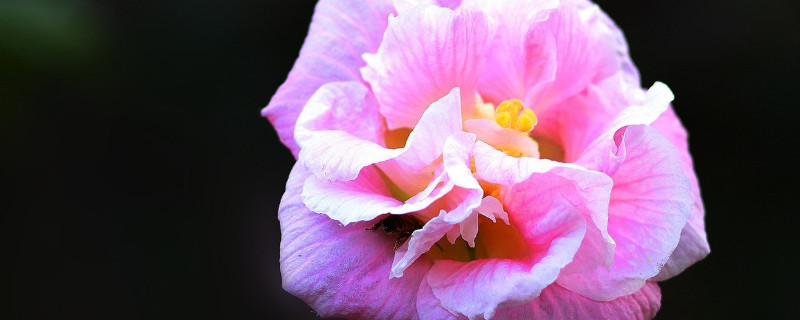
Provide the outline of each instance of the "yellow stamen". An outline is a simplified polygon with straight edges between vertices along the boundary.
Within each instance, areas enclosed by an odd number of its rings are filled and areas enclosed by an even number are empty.
[[[510,100],[506,100],[497,106],[496,111],[497,113],[505,111],[510,110],[513,108],[513,102]]]
[[[501,111],[509,110],[513,110],[514,113],[519,113],[524,107],[519,99],[512,99],[511,100],[507,100],[503,102],[498,106],[498,110]]]
[[[498,107],[498,111],[496,117],[495,115],[495,120],[501,127],[505,128],[509,128],[511,124],[512,119],[512,115],[509,111],[504,111],[500,112]]]
[[[537,124],[538,120],[536,116],[531,109],[525,108],[523,111],[524,114],[529,116],[532,120],[534,126]]]
[[[494,119],[501,127],[513,129],[526,134],[532,130],[537,123],[538,119],[532,110],[524,107],[520,100],[516,99],[510,99],[499,104],[496,109]]]
[[[518,131],[524,132],[528,132],[532,130],[535,124],[534,122],[534,118],[530,116],[527,114],[522,114],[517,120],[517,121],[515,126]]]

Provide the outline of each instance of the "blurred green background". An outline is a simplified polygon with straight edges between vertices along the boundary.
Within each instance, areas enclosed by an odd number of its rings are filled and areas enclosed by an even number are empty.
[[[285,78],[301,46],[313,12],[314,1],[170,1],[4,0],[0,2],[0,137],[2,144],[2,186],[0,234],[4,250],[0,280],[3,295],[0,319],[83,317],[91,318],[316,318],[308,306],[282,290],[278,263],[279,229],[276,211],[293,160],[259,112]],[[797,140],[800,41],[799,4],[788,0],[746,1],[619,1],[598,2],[625,32],[645,87],[657,80],[666,82],[676,94],[674,106],[690,133],[690,142],[706,205],[711,255],[679,276],[662,284],[663,304],[658,319],[788,319],[795,315],[798,207]]]

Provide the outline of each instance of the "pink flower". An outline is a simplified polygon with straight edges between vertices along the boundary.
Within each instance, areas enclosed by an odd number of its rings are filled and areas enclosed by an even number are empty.
[[[309,303],[321,316],[372,319],[651,319],[660,307],[659,282],[679,273],[709,252],[703,221],[704,211],[683,128],[669,105],[673,93],[660,82],[643,91],[621,32],[598,7],[587,1],[404,0],[386,1],[320,1],[307,40],[290,75],[263,111],[297,159],[278,213],[282,228],[281,265],[284,288]]]

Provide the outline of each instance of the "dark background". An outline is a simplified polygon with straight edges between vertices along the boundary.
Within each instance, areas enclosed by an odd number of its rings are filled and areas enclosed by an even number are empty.
[[[281,289],[278,256],[280,236],[276,211],[293,159],[259,112],[285,78],[301,46],[313,11],[313,1],[232,0],[228,1],[87,1],[1,0],[0,5],[0,106],[2,249],[0,284],[3,294],[0,319],[49,318],[315,318],[310,308]],[[663,303],[658,319],[787,319],[796,317],[798,276],[798,162],[791,152],[797,149],[800,37],[798,2],[790,0],[748,1],[601,1],[601,5],[625,32],[646,87],[658,80],[668,83],[677,97],[673,105],[691,134],[690,142],[707,210],[707,229],[713,253],[678,277],[662,283]]]

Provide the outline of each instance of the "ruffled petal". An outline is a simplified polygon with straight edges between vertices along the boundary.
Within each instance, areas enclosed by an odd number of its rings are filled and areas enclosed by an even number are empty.
[[[498,199],[493,196],[487,196],[482,199],[481,205],[476,209],[480,214],[490,219],[491,221],[496,223],[498,218],[504,222],[508,225],[510,224],[507,212],[503,209],[503,205]]]
[[[638,84],[630,85],[623,80],[623,72],[595,83],[589,84],[585,91],[550,107],[547,111],[540,115],[540,120],[532,134],[538,140],[548,141],[560,147],[561,156],[553,159],[565,162],[575,162],[583,153],[591,143],[604,133],[609,123],[624,109],[633,104],[640,104],[645,96]]]
[[[690,214],[691,203],[689,182],[682,170],[675,151],[671,144],[652,128],[640,125],[628,127],[621,139],[618,155],[622,160],[616,171],[610,174],[614,182],[609,206],[608,231],[617,244],[613,264],[608,268],[598,268],[594,272],[585,274],[563,274],[558,281],[560,285],[595,300],[609,301],[639,290],[646,280],[657,275],[676,247],[683,227]]]
[[[435,296],[431,287],[427,281],[422,281],[416,299],[417,313],[420,319],[431,320],[464,320],[469,319],[463,316],[453,314],[443,307],[439,299]]]
[[[295,130],[295,138],[300,148],[298,161],[320,178],[330,181],[355,179],[363,167],[397,157],[402,153],[403,149],[387,149],[381,145],[385,129],[382,118],[378,112],[374,97],[364,85],[358,82],[337,82],[324,85],[309,99],[308,103],[298,118]]]
[[[487,17],[479,12],[459,11],[433,6],[421,5],[390,19],[383,41],[376,54],[363,56],[368,65],[361,69],[363,78],[369,82],[379,102],[381,112],[385,117],[389,129],[413,128],[428,105],[446,94],[454,87],[461,87],[462,110],[468,115],[472,113],[475,100],[475,87],[485,60],[485,53],[489,46],[493,30]]]
[[[395,240],[383,233],[364,230],[370,226],[364,222],[344,227],[336,221],[307,209],[299,198],[303,182],[312,174],[298,164],[293,170],[287,183],[287,189],[282,199],[279,214],[282,235],[280,263],[284,289],[306,302],[324,318],[333,317],[356,319],[417,319],[417,292],[431,262],[423,259],[407,269],[402,279],[388,279],[393,255],[392,248]]]
[[[315,212],[321,213],[346,225],[355,222],[372,220],[384,214],[404,214],[418,211],[424,209],[449,192],[454,187],[444,173],[435,176],[424,190],[404,202],[396,200],[386,185],[386,182],[375,167],[369,167],[364,169],[357,179],[349,181],[325,182],[314,176],[307,179],[302,192],[302,201],[308,208]]]
[[[551,12],[549,18],[544,22],[536,26],[537,30],[532,30],[529,34],[539,32],[547,32],[555,43],[556,67],[554,80],[545,86],[532,88],[528,91],[524,101],[526,105],[531,106],[537,114],[549,105],[556,104],[584,90],[589,84],[615,74],[620,68],[621,62],[618,56],[618,42],[614,40],[614,34],[605,23],[604,17],[598,7],[589,1],[563,1],[559,7]],[[532,39],[536,41],[545,40],[549,37],[539,36]]]
[[[693,163],[689,151],[686,131],[675,114],[671,106],[651,126],[656,129],[674,146],[678,153],[683,171],[690,179],[692,198],[693,204],[690,217],[681,234],[681,240],[669,260],[655,279],[659,281],[667,279],[678,274],[697,261],[703,259],[710,251],[705,230],[704,216],[705,212],[696,175],[693,168]]]
[[[413,232],[409,241],[396,251],[392,269],[391,277],[400,277],[404,275],[404,271],[419,258],[433,247],[435,243],[452,231],[460,232],[463,237],[474,244],[475,234],[467,232],[465,236],[461,226],[470,224],[470,218],[477,218],[477,212],[472,211],[481,204],[481,191],[456,187],[431,207],[448,209],[440,209],[439,215],[427,222],[422,228]],[[477,233],[477,226],[475,226],[474,233]]]
[[[536,28],[537,24],[547,19],[550,11],[558,6],[558,1],[548,0],[504,1],[484,0],[467,0],[462,3],[461,8],[484,11],[498,23],[497,30],[487,57],[487,65],[492,67],[484,69],[481,75],[478,87],[482,97],[495,103],[512,98],[525,98],[529,90],[539,87],[554,80],[556,69],[555,41],[551,35]]]
[[[528,136],[509,128],[503,128],[494,121],[489,119],[469,119],[464,122],[464,130],[475,134],[478,139],[499,150],[509,150],[527,157],[539,158],[539,152],[537,143]]]
[[[571,261],[583,238],[585,227],[584,220],[574,207],[556,192],[549,192],[550,183],[544,181],[539,188],[530,188],[509,192],[504,198],[508,208],[512,225],[516,226],[527,247],[525,256],[518,259],[490,258],[464,262],[449,260],[436,260],[426,279],[434,294],[444,308],[455,314],[462,315],[473,319],[478,317],[491,318],[499,305],[527,301],[539,295],[542,290],[553,282],[561,269]]]
[[[316,7],[308,35],[297,59],[285,82],[279,88],[268,104],[262,111],[262,115],[268,118],[275,128],[282,142],[297,156],[299,148],[294,139],[294,128],[298,116],[308,100],[323,84],[336,81],[362,81],[358,70],[365,64],[362,58],[362,54],[375,51],[379,46],[387,24],[387,18],[394,10],[390,0],[367,1],[349,0],[321,0]]]
[[[430,179],[435,168],[440,165],[438,161],[442,155],[445,142],[451,135],[461,132],[460,88],[455,87],[447,95],[432,104],[426,109],[414,130],[410,132],[402,152],[398,157],[377,164],[384,173],[401,189],[408,194],[413,194],[418,191],[419,186],[425,185]]]
[[[397,160],[406,166],[412,169],[419,169],[428,165],[441,156],[447,139],[453,134],[460,133],[462,128],[461,119],[461,102],[459,99],[461,92],[460,88],[456,87],[448,90],[447,94],[434,102],[425,110],[416,126],[409,136],[406,145],[407,151],[400,157]]]
[[[567,269],[573,272],[590,271],[600,265],[606,266],[611,264],[614,250],[614,243],[607,231],[607,211],[610,191],[612,186],[611,179],[604,174],[587,170],[574,164],[564,163],[549,160],[526,157],[511,157],[502,152],[497,150],[482,142],[477,142],[475,148],[475,164],[477,175],[485,181],[502,185],[512,186],[516,189],[525,187],[524,181],[537,181],[531,176],[542,177],[554,176],[572,181],[570,187],[565,189],[564,194],[570,194],[570,201],[579,205],[580,211],[587,221],[587,233],[579,251],[573,262]]]
[[[412,131],[404,148],[390,149],[382,146],[385,128],[373,96],[363,84],[355,82],[339,82],[325,85],[312,97],[298,119],[295,137],[301,149],[298,160],[318,177],[327,181],[350,180],[355,179],[364,167],[392,159],[396,160],[409,171],[417,171],[429,165],[440,156],[446,137],[461,130],[459,88],[454,88],[445,96],[432,103],[425,111],[417,127]]]
[[[475,153],[474,151],[476,173],[482,179],[488,182],[504,185],[513,185],[523,181],[529,178],[531,174],[538,173],[544,173],[552,171],[563,172],[567,170],[581,170],[586,171],[582,167],[568,163],[563,163],[546,159],[541,159],[530,157],[512,157],[482,141],[478,141],[475,146]]]
[[[595,5],[588,1],[557,1],[545,0],[513,1],[465,0],[462,7],[483,9],[498,22],[498,31],[493,41],[487,62],[493,68],[487,68],[482,75],[479,84],[479,90],[486,100],[495,103],[512,98],[520,98],[538,114],[546,115],[543,111],[549,107],[583,91],[588,85],[612,75],[628,66],[627,48],[619,30]]]
[[[445,196],[425,209],[427,212],[434,211],[439,213],[429,221],[420,229],[413,232],[408,243],[397,250],[392,270],[392,277],[399,277],[403,275],[403,271],[419,257],[430,249],[434,244],[447,234],[455,229],[459,230],[462,237],[474,247],[474,239],[477,232],[477,217],[479,212],[475,210],[481,206],[483,193],[482,189],[469,170],[470,155],[475,141],[475,136],[464,132],[451,135],[445,144],[443,158],[446,183],[454,185]],[[448,237],[453,241],[454,237],[452,235]]]
[[[638,100],[642,102],[625,108],[617,114],[615,118],[605,124],[603,130],[597,130],[603,133],[593,141],[576,160],[577,164],[611,174],[615,172],[616,168],[624,158],[617,156],[618,148],[626,127],[634,125],[648,125],[655,121],[668,107],[674,96],[669,88],[661,82],[657,82]]]
[[[660,281],[666,280],[678,274],[696,262],[702,259],[710,253],[710,248],[706,236],[704,225],[703,217],[693,206],[691,215],[685,226],[681,232],[679,243],[668,260],[664,265],[659,274],[651,279],[653,280]]]
[[[391,273],[391,278],[398,278],[403,277],[406,270],[425,253],[451,229],[453,228],[453,224],[447,223],[444,217],[448,212],[441,210],[439,215],[427,222],[422,228],[413,232],[409,240],[399,248],[395,253]]]
[[[453,10],[457,9],[461,4],[463,0],[393,0],[394,5],[398,13],[398,14],[402,14],[420,5],[433,5],[441,7],[449,8]]]
[[[594,8],[591,12],[591,28],[595,34],[600,34],[604,44],[612,47],[615,54],[616,61],[619,63],[618,68],[622,76],[624,82],[636,86],[640,86],[640,77],[637,69],[631,59],[627,42],[622,31],[606,13],[594,3],[588,0],[572,0],[578,3],[578,6],[582,8]],[[613,72],[611,68],[608,72]]]
[[[496,314],[496,319],[520,320],[525,319],[548,320],[579,319],[608,320],[645,320],[654,318],[661,305],[661,292],[656,282],[649,282],[634,294],[621,297],[611,301],[597,301],[587,298],[554,284],[543,290],[540,296],[530,302],[524,304],[499,308]]]
[[[326,130],[326,127],[347,126],[352,124],[318,120],[332,118],[326,114],[338,114],[337,106],[348,99],[337,99],[331,104],[321,103],[317,106],[311,104],[301,115],[298,125],[298,140],[302,148],[299,161],[315,173],[315,177],[307,179],[303,192],[303,202],[312,210],[326,215],[345,224],[373,219],[383,214],[403,214],[422,210],[451,190],[455,183],[442,171],[419,172],[441,157],[446,139],[454,134],[469,135],[474,143],[474,136],[460,132],[459,88],[454,88],[448,95],[433,103],[425,112],[417,127],[411,133],[406,147],[399,149],[388,149],[340,130]],[[401,203],[387,185],[391,180],[404,173],[429,177],[421,190],[414,189],[411,197]],[[381,169],[369,165],[388,156],[396,156],[391,161],[393,171],[382,174]],[[336,94],[324,94],[325,90],[344,84],[334,84],[323,87],[318,94],[336,98]],[[335,181],[336,177],[354,179],[347,181]],[[329,105],[334,107],[325,109]]]

